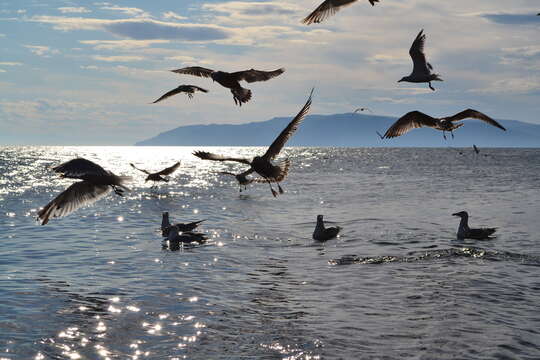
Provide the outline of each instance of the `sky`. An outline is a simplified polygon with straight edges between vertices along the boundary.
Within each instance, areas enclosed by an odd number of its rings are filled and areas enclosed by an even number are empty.
[[[450,115],[467,108],[474,108],[496,119],[511,119],[540,124],[540,15],[540,2],[536,0],[382,0],[373,8],[367,0],[361,0],[343,9],[323,23],[306,26],[300,22],[323,0],[244,1],[188,0],[141,0],[104,2],[49,0],[0,0],[0,145],[129,145],[182,125],[264,121],[275,117],[294,116],[303,105],[312,87],[316,87],[312,109],[313,114],[345,113],[365,105],[378,115],[399,116],[416,109],[434,116]],[[283,75],[266,82],[243,84],[253,91],[253,100],[241,107],[235,106],[230,92],[209,79],[177,74],[168,71],[187,66],[200,66],[223,71],[287,69]],[[424,84],[396,83],[413,69],[407,50],[421,28],[427,36],[425,50],[428,60],[445,81],[432,83],[437,90],[433,92]],[[166,92],[182,84],[198,85],[211,91],[207,94],[197,93],[191,101],[182,93],[157,104],[149,104]]]

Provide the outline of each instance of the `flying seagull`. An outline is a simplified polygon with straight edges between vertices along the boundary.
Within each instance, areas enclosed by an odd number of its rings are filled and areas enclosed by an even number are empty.
[[[206,220],[202,220],[189,223],[179,223],[172,225],[171,224],[169,218],[169,213],[167,212],[163,212],[162,215],[162,220],[161,227],[162,235],[163,237],[167,237],[172,226],[176,227],[179,231],[184,232],[188,232],[192,231],[198,227],[201,222],[205,221]]]
[[[352,4],[358,0],[326,0],[318,6],[311,14],[304,18],[302,22],[307,25],[314,23],[319,23],[325,20],[329,17],[333,15],[339,10],[344,7]],[[378,2],[381,0],[368,0],[373,7],[377,1]]]
[[[167,182],[170,180],[162,176],[166,176],[170,175],[175,172],[180,165],[180,162],[177,162],[177,163],[158,172],[152,173],[146,170],[138,168],[132,163],[129,164],[133,167],[133,168],[142,172],[148,175],[145,180],[145,182],[149,181],[153,181],[155,183],[160,181]]]
[[[197,151],[192,154],[204,160],[225,161],[233,161],[242,163],[250,166],[249,171],[255,172],[263,178],[270,186],[274,198],[279,194],[272,188],[272,182],[276,183],[280,194],[284,192],[279,183],[287,176],[289,166],[288,159],[278,164],[273,164],[272,162],[282,149],[290,137],[291,137],[307,114],[311,105],[312,100],[313,88],[306,103],[300,111],[274,141],[269,147],[264,155],[254,157],[252,160],[244,158],[227,157],[203,151]]]
[[[366,110],[370,112],[371,113],[373,113],[369,108],[365,107],[361,107],[356,109],[355,109],[353,113],[356,113],[366,111]]]
[[[317,222],[316,227],[313,233],[313,239],[317,241],[322,242],[329,240],[336,237],[342,228],[338,227],[334,227],[326,228],[325,227],[323,219],[323,215],[318,215],[317,218]]]
[[[468,214],[465,210],[457,213],[452,214],[453,216],[457,216],[461,218],[457,233],[457,239],[463,239],[467,238],[480,240],[484,239],[488,239],[490,235],[496,232],[496,228],[479,228],[475,229],[469,228],[468,223]]]
[[[455,122],[469,118],[481,120],[491,125],[506,131],[506,129],[496,121],[481,112],[471,109],[467,109],[452,116],[440,118],[435,118],[418,111],[413,111],[406,114],[396,121],[385,133],[384,138],[391,138],[400,136],[415,128],[427,127],[431,127],[437,130],[443,131],[443,137],[446,139],[445,131],[449,131],[454,138],[453,130],[455,130],[464,124]]]
[[[107,195],[112,189],[118,196],[123,196],[124,191],[130,190],[123,184],[131,179],[131,177],[123,176],[118,176],[91,161],[81,158],[76,158],[55,167],[52,170],[57,173],[63,178],[80,179],[84,181],[75,182],[38,212],[38,218],[41,222],[41,226],[47,224],[50,218],[61,217],[68,215],[83,206],[94,202]]]
[[[424,52],[425,36],[422,29],[417,36],[412,45],[409,52],[413,62],[413,70],[411,74],[402,78],[397,82],[403,82],[401,81],[416,83],[428,82],[430,90],[436,90],[431,86],[431,81],[443,81],[439,74],[435,74],[431,72],[433,68],[431,64],[427,61]]]
[[[201,77],[212,78],[212,80],[231,90],[235,104],[240,106],[244,103],[248,102],[251,98],[251,90],[241,87],[239,82],[243,80],[249,83],[260,81],[266,81],[282,74],[286,70],[282,68],[272,71],[262,71],[253,69],[231,73],[220,71],[216,71],[201,67],[187,67],[170,71],[180,74],[186,74]]]
[[[219,174],[234,176],[238,182],[240,187],[239,191],[242,192],[242,187],[244,187],[244,190],[247,190],[247,185],[254,183],[264,183],[268,181],[263,178],[248,178],[247,176],[255,171],[251,168],[246,171],[242,173],[236,174],[229,172],[223,171]],[[276,184],[277,183],[281,182],[285,177],[289,170],[290,164],[289,158],[281,162],[282,166],[282,170],[279,176],[275,180]]]
[[[183,92],[186,93],[189,99],[192,99],[195,92],[198,91],[206,93],[209,91],[207,90],[194,85],[181,85],[176,88],[166,93],[152,103],[153,104],[157,103],[165,99],[175,95]]]

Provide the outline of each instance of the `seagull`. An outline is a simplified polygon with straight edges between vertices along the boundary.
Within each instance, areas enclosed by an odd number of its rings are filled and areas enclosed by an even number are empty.
[[[235,104],[240,106],[244,103],[247,103],[251,98],[251,90],[242,88],[239,82],[243,80],[249,83],[260,81],[266,81],[282,74],[286,70],[282,68],[272,71],[263,71],[252,69],[230,73],[221,71],[217,71],[197,66],[195,67],[189,67],[173,70],[170,71],[180,74],[186,74],[201,77],[212,78],[212,80],[231,90]]]
[[[235,177],[238,182],[240,186],[239,192],[242,192],[242,185],[244,188],[244,190],[247,190],[247,185],[254,183],[264,183],[268,181],[263,178],[248,178],[246,177],[255,171],[250,168],[246,171],[242,173],[236,174],[229,172],[223,171],[218,173],[225,175],[230,175]],[[282,171],[275,180],[278,183],[282,181],[285,177],[289,170],[290,164],[289,159],[285,159],[282,163]]]
[[[322,242],[329,240],[336,237],[342,228],[338,227],[340,226],[336,227],[325,228],[323,219],[323,215],[318,215],[317,218],[317,222],[316,227],[313,233],[313,239],[317,241]]]
[[[178,224],[171,225],[169,218],[169,213],[167,212],[163,212],[162,215],[162,220],[161,227],[162,235],[163,237],[167,237],[172,226],[176,227],[179,231],[184,232],[190,232],[197,228],[201,222],[205,221],[206,220],[202,220],[189,223],[176,223]]]
[[[195,92],[198,91],[206,93],[209,91],[207,90],[194,85],[181,85],[176,88],[166,93],[152,103],[153,104],[157,103],[165,99],[175,95],[183,92],[186,93],[189,99],[192,99]]]
[[[340,9],[353,3],[358,0],[326,0],[318,6],[312,13],[302,20],[303,24],[309,25],[313,23],[319,23],[325,20],[329,17],[333,15]],[[373,7],[377,1],[378,2],[381,0],[368,0]]]
[[[490,235],[496,232],[496,228],[481,228],[473,229],[469,228],[468,223],[468,214],[465,210],[457,213],[452,214],[453,216],[457,216],[461,218],[457,233],[457,239],[463,239],[467,238],[480,240],[484,239],[488,239]]]
[[[177,169],[180,165],[180,162],[178,162],[173,165],[158,172],[152,173],[146,170],[138,168],[132,163],[129,164],[133,167],[133,168],[142,172],[148,175],[145,180],[145,182],[149,181],[153,181],[154,183],[162,181],[164,182],[168,182],[170,180],[162,176],[166,176],[170,175],[177,170]]]
[[[131,177],[125,176],[118,176],[111,172],[104,169],[99,165],[93,162],[83,158],[76,158],[54,167],[52,170],[57,173],[63,178],[82,179],[83,181],[75,182],[38,212],[38,220],[40,220],[42,225],[47,224],[51,218],[66,216],[85,205],[93,203],[106,195],[113,190],[118,196],[123,196],[124,191],[130,190],[123,184],[131,179]]]
[[[365,107],[361,107],[356,109],[355,109],[353,113],[356,113],[366,111],[366,110],[370,112],[371,113],[373,113],[369,108]]]
[[[178,227],[172,226],[167,236],[167,239],[169,243],[169,247],[171,251],[179,250],[181,244],[190,244],[195,242],[199,244],[204,244],[208,238],[207,239],[206,235],[201,233],[183,232],[180,234]]]
[[[288,159],[279,163],[274,165],[272,161],[280,152],[288,140],[296,130],[309,111],[312,102],[313,88],[308,99],[300,111],[274,141],[269,147],[264,155],[254,157],[252,160],[244,158],[227,157],[203,151],[197,151],[192,154],[204,160],[225,161],[233,161],[242,163],[251,167],[247,171],[255,172],[263,178],[264,182],[268,182],[274,198],[279,194],[272,188],[272,182],[276,182],[280,195],[284,192],[279,183],[287,176],[290,165]]]
[[[443,81],[439,74],[435,74],[431,72],[433,68],[431,64],[427,61],[424,52],[425,36],[422,29],[417,36],[412,45],[409,52],[413,62],[413,70],[411,74],[402,78],[397,82],[403,82],[401,81],[416,83],[428,82],[430,90],[436,90],[431,86],[431,81]]]
[[[437,130],[443,131],[443,137],[446,139],[445,131],[449,131],[454,138],[453,131],[462,126],[464,123],[454,123],[468,118],[479,119],[491,125],[506,131],[506,129],[496,121],[481,112],[471,109],[467,109],[449,117],[435,118],[418,111],[413,111],[406,114],[396,121],[386,132],[384,136],[386,138],[391,138],[400,136],[415,128],[427,127],[431,127]]]

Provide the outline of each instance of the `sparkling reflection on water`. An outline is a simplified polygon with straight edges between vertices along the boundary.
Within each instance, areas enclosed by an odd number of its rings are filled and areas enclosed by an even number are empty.
[[[482,149],[481,156],[465,151],[463,155],[449,149],[371,149],[287,148],[294,167],[284,184],[285,194],[274,200],[267,185],[255,185],[240,194],[234,180],[216,173],[223,170],[239,171],[243,166],[201,161],[191,155],[193,148],[73,147],[0,147],[0,225],[3,235],[0,262],[0,359],[326,359],[447,359],[540,358],[539,205],[540,151],[524,149]],[[36,211],[73,181],[55,177],[48,168],[77,156],[88,158],[119,174],[134,176],[132,191],[122,198],[112,194],[89,207],[40,227],[35,221]],[[173,221],[206,220],[201,228],[210,236],[209,244],[172,251],[162,247],[159,228],[161,211],[169,211]],[[454,237],[457,220],[449,214],[468,209],[473,225],[499,226],[497,239],[483,242],[458,242]],[[154,171],[178,161],[183,164],[170,183],[153,190],[129,163]],[[324,244],[314,244],[311,238],[316,215],[320,213],[344,228],[342,237]],[[218,148],[211,151],[251,157],[259,148]]]

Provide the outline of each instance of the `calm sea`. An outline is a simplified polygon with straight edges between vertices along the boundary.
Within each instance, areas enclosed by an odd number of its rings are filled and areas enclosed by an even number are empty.
[[[458,149],[286,148],[292,164],[290,175],[283,184],[285,194],[273,199],[267,184],[257,184],[240,193],[234,179],[216,173],[223,170],[241,171],[242,165],[203,161],[191,155],[192,147],[2,147],[0,151],[0,359],[470,359],[540,359],[540,149],[482,149],[479,155],[468,149]],[[114,194],[42,227],[35,221],[36,211],[74,181],[58,178],[49,167],[78,156],[89,159],[118,174],[133,176],[132,191],[122,198]],[[162,211],[169,211],[173,222],[206,219],[201,229],[211,237],[209,244],[173,251],[163,248],[159,230]],[[459,219],[450,214],[467,209],[472,226],[498,226],[497,238],[486,241],[457,241],[455,235]],[[183,162],[170,183],[152,189],[129,163],[155,171],[178,161]],[[321,245],[311,240],[317,214],[343,228],[341,237]],[[206,148],[214,152],[250,156],[262,152],[262,148]]]

